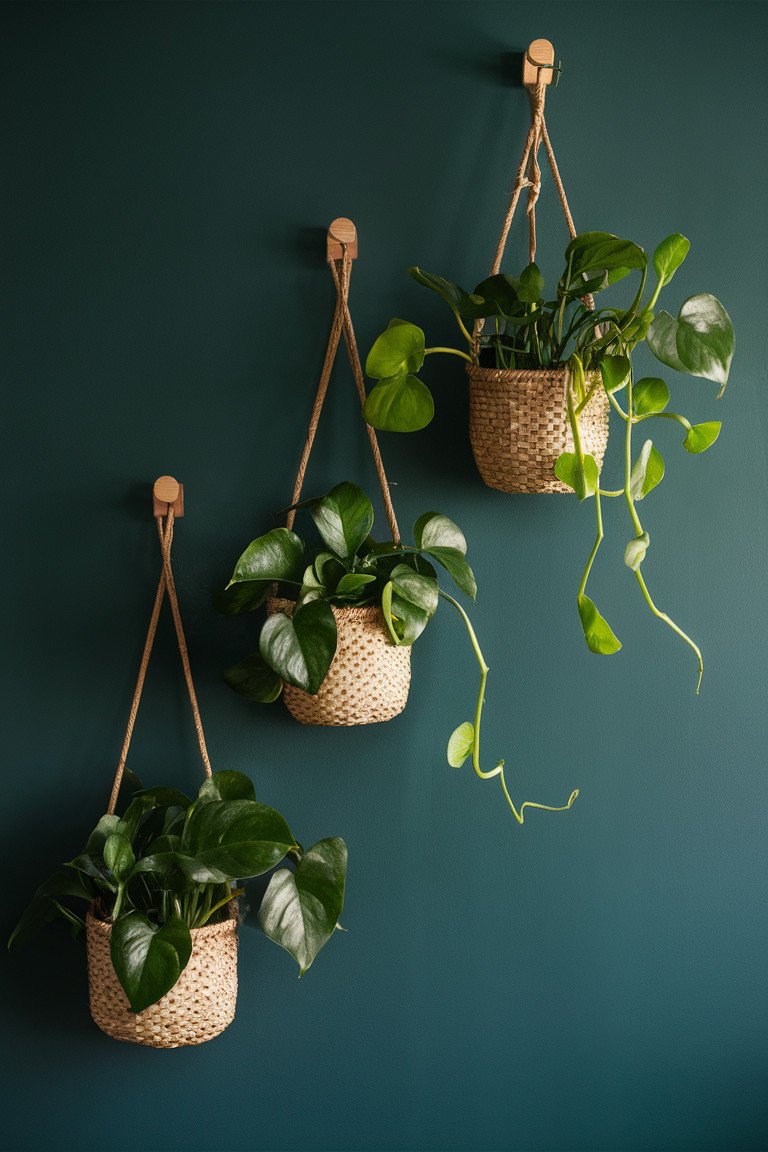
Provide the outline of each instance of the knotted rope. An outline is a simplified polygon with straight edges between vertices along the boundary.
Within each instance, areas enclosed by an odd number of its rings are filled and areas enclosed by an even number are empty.
[[[342,259],[328,259],[337,295],[325,357],[296,478],[291,504],[295,506],[299,502],[307,467],[341,338],[343,331],[349,360],[361,405],[365,403],[366,396],[364,378],[349,308],[349,291],[352,263],[346,242],[340,241],[342,250]],[[393,540],[397,545],[401,542],[396,516],[375,430],[366,424],[367,430],[386,513]],[[291,507],[286,518],[286,528],[292,529],[295,518],[295,507]]]
[[[108,815],[115,812],[122,779],[156,632],[164,595],[167,591],[171,608],[184,675],[192,711],[201,756],[206,777],[210,777],[212,772],[205,741],[201,717],[194,687],[171,563],[171,547],[173,538],[174,520],[173,506],[169,504],[164,526],[162,516],[156,517],[157,527],[162,553],[162,569],[151,615],[119,761],[107,810]]]

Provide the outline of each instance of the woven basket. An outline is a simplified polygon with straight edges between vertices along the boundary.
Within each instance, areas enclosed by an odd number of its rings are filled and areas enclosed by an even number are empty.
[[[553,476],[554,463],[562,452],[575,450],[566,410],[565,395],[568,369],[508,370],[477,367],[473,365],[467,369],[470,380],[470,440],[478,469],[485,485],[509,493],[568,493],[572,490]],[[583,451],[592,455],[601,470],[608,439],[609,400],[600,386],[578,418]],[[589,373],[590,384],[596,378]]]
[[[176,985],[161,999],[141,1013],[133,1014],[113,967],[110,954],[111,925],[87,912],[86,930],[90,1009],[94,1021],[103,1032],[116,1039],[158,1048],[174,1048],[204,1043],[220,1034],[232,1021],[235,1014],[237,994],[237,911],[230,904],[230,919],[192,930],[192,954]]]
[[[353,726],[389,721],[403,711],[407,702],[410,680],[411,647],[396,646],[390,640],[380,607],[370,606],[360,608],[332,607],[337,627],[337,650],[329,671],[318,693],[314,696],[286,683],[283,690],[283,698],[290,713],[301,723],[311,725]],[[290,616],[295,608],[295,602],[287,599],[271,599],[267,605],[269,613],[282,612]]]

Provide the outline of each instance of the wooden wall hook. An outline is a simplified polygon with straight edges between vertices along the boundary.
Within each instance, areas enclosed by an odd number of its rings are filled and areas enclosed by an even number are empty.
[[[332,221],[328,228],[327,235],[327,261],[342,259],[343,254],[342,243],[346,244],[348,253],[352,260],[358,257],[358,241],[356,228],[353,222],[347,218],[340,217]]]
[[[155,517],[167,515],[169,506],[173,506],[174,517],[178,518],[184,515],[184,495],[183,486],[171,476],[160,476],[153,485],[153,512]]]
[[[547,66],[542,68],[542,76],[545,84],[551,84],[555,75],[555,54],[553,44],[544,38],[532,41],[523,57],[522,84],[527,87],[535,86],[539,78],[539,66]]]

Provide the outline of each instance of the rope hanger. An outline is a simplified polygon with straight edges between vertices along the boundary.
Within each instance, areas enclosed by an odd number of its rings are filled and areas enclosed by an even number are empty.
[[[329,225],[327,236],[327,257],[336,291],[336,302],[322,370],[296,478],[291,505],[299,504],[306,471],[341,338],[343,332],[348,356],[361,406],[365,405],[366,395],[364,377],[349,308],[349,295],[352,261],[357,255],[357,233],[354,224],[346,218],[338,218]],[[394,543],[399,545],[401,540],[389,486],[375,430],[366,423],[366,428],[383,499],[385,511]],[[290,507],[286,519],[286,528],[293,529],[296,507]]]
[[[123,743],[107,810],[108,815],[114,814],[151,654],[163,601],[166,591],[170,603],[184,675],[201,756],[206,777],[212,775],[199,708],[194,687],[171,562],[171,551],[175,519],[183,514],[183,488],[173,477],[159,477],[153,488],[153,505],[162,555],[162,567],[145,643]]]

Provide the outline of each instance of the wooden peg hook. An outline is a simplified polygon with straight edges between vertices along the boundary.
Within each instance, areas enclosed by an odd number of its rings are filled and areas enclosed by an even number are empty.
[[[174,511],[174,517],[178,518],[184,515],[184,499],[183,486],[171,476],[160,476],[153,485],[153,512],[155,517],[166,515],[170,505]]]
[[[327,230],[327,261],[342,259],[343,253],[342,245],[346,244],[348,254],[352,260],[358,257],[358,243],[356,227],[350,219],[341,217],[332,221]]]
[[[535,86],[538,82],[540,68],[544,83],[548,85],[552,83],[555,72],[555,54],[553,44],[545,38],[532,41],[523,57],[522,84],[527,87]]]

